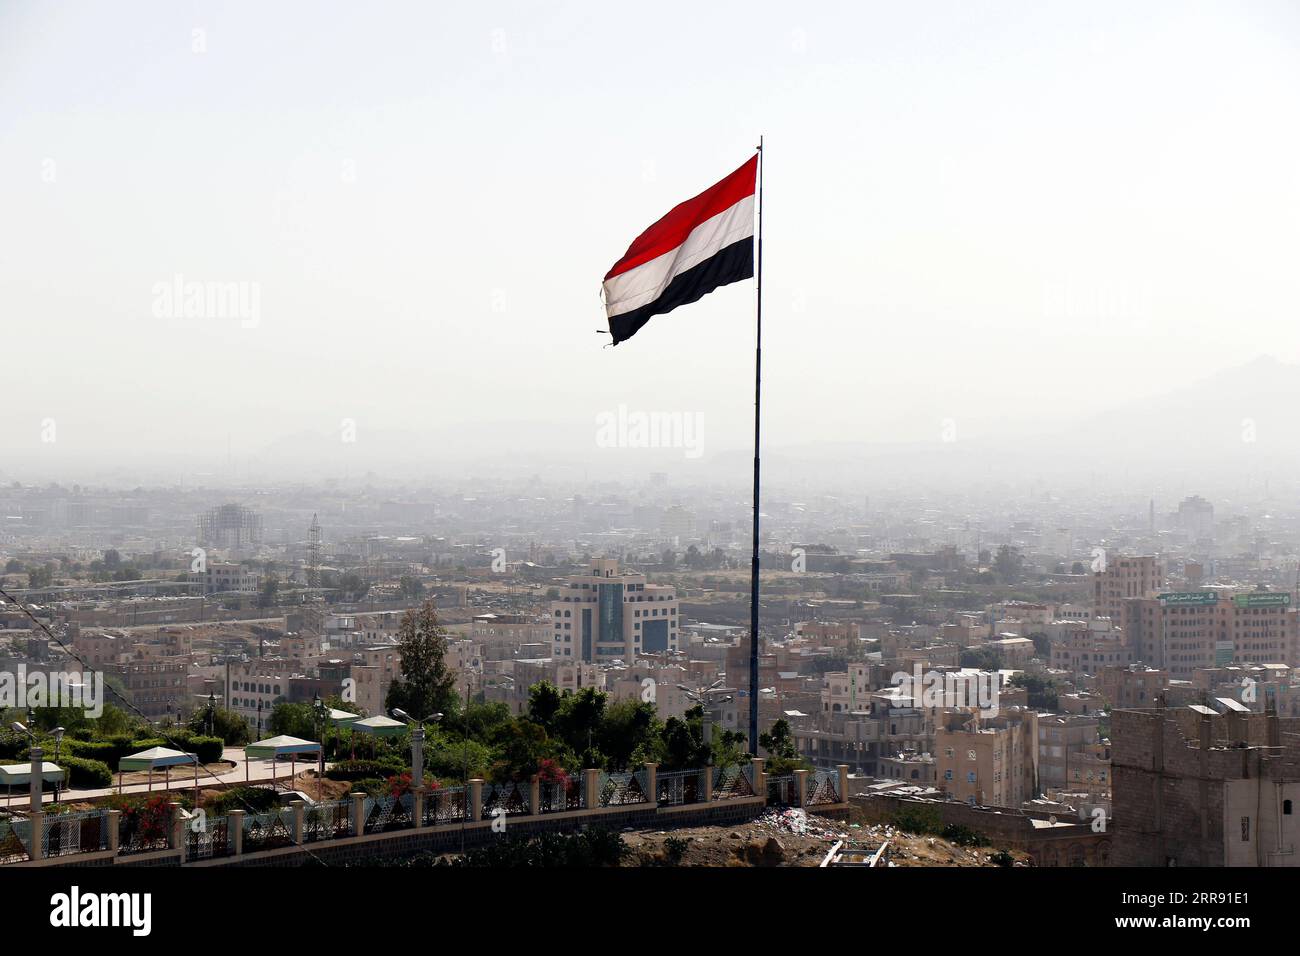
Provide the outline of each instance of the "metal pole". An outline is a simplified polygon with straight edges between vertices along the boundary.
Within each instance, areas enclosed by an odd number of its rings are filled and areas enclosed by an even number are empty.
[[[756,309],[755,397],[753,484],[753,512],[751,578],[750,678],[749,683],[749,744],[751,753],[756,756],[759,751],[758,737],[759,645],[760,488],[760,418],[761,396],[762,210],[763,142],[760,136],[758,182],[758,216],[756,250],[757,303]]]
[[[421,723],[412,730],[411,740],[412,760],[412,787],[417,788],[422,786],[423,774],[423,757],[424,729]]]
[[[30,810],[33,815],[42,809],[43,757],[43,748],[33,745],[30,749],[30,758],[31,762],[29,766],[30,776],[29,786],[30,802]]]

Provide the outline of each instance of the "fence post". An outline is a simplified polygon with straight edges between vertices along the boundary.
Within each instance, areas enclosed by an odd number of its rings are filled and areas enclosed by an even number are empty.
[[[541,814],[541,793],[540,788],[541,786],[539,776],[535,774],[530,778],[529,803],[529,814],[534,816]]]
[[[233,809],[228,812],[228,831],[232,844],[232,855],[237,856],[242,855],[243,849],[243,836],[244,828],[243,823],[246,811],[238,809]]]
[[[796,788],[796,806],[802,808],[807,806],[807,783],[808,771],[804,769],[797,769],[793,771]]]
[[[169,805],[170,811],[169,848],[180,851],[179,862],[184,863],[185,857],[186,843],[184,837],[184,820],[182,816],[183,809],[180,803],[172,801]]]
[[[293,813],[293,840],[295,845],[302,845],[304,841],[304,814],[305,802],[301,800],[295,800],[290,803]]]
[[[713,798],[714,776],[715,769],[713,765],[707,765],[703,771],[703,780],[704,788],[703,803],[713,803]]]
[[[587,810],[591,811],[599,807],[599,770],[593,769],[583,769],[583,780],[585,796],[585,805]]]
[[[764,758],[758,757],[752,758],[753,777],[752,784],[756,796],[763,796],[766,802],[766,776],[764,772]]]
[[[365,829],[365,804],[366,794],[363,792],[355,792],[350,794],[352,801],[352,806],[353,828],[355,837],[364,835]]]
[[[106,817],[108,829],[108,849],[115,854],[120,850],[120,823],[121,811],[117,810],[109,810]]]
[[[646,798],[648,803],[653,807],[657,807],[658,802],[657,797],[657,770],[658,764],[655,762],[645,762],[644,766],[646,773]]]
[[[424,803],[426,796],[426,792],[423,786],[413,788],[413,802],[414,828],[419,829],[424,826]]]
[[[848,783],[849,769],[848,765],[841,764],[837,766],[839,781],[839,790],[838,795],[840,803],[845,804],[849,803],[848,788]]]
[[[29,849],[29,859],[34,860],[44,859],[44,820],[45,814],[43,810],[29,811],[29,818],[31,826],[31,845]]]
[[[469,782],[470,791],[469,822],[479,822],[482,818],[482,788],[485,780],[479,778],[472,778]]]

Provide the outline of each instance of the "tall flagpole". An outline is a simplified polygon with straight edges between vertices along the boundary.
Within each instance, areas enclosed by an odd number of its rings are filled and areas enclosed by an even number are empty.
[[[756,251],[756,276],[757,294],[756,317],[755,398],[752,550],[751,575],[751,601],[749,707],[749,748],[754,757],[759,755],[759,631],[760,501],[760,429],[761,379],[762,278],[763,139],[760,135],[758,179],[758,213]]]

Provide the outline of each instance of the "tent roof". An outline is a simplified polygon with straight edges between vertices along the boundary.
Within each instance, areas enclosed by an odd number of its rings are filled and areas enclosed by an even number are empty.
[[[381,715],[354,721],[348,726],[366,733],[382,736],[397,735],[407,730],[407,725],[403,722]]]
[[[336,723],[346,723],[360,719],[360,715],[337,709],[331,708],[329,710],[328,718]]]
[[[178,751],[163,747],[154,747],[120,759],[118,768],[120,772],[158,769],[183,764],[197,764],[197,759],[195,755]]]
[[[7,786],[16,786],[31,783],[31,762],[0,766],[0,784]],[[66,772],[54,763],[42,760],[41,771],[42,780],[54,782],[63,780]]]
[[[271,759],[283,755],[311,752],[318,753],[322,744],[286,735],[280,735],[250,744],[245,747],[245,759]]]

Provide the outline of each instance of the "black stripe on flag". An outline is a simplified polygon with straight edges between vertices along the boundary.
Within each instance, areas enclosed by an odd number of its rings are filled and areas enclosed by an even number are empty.
[[[614,345],[633,336],[653,315],[665,314],[681,306],[695,302],[716,288],[754,277],[753,236],[749,237],[722,248],[710,258],[679,274],[671,280],[660,297],[648,305],[608,318]]]

